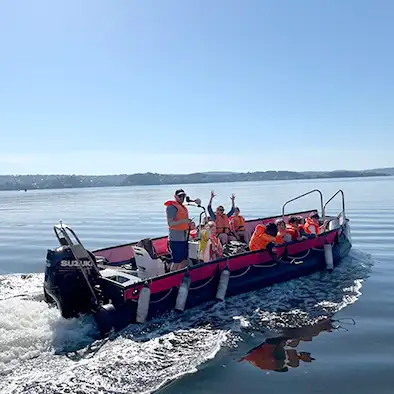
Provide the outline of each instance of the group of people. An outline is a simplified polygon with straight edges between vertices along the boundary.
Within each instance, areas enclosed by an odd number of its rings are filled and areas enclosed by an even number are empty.
[[[320,219],[318,213],[313,213],[307,218],[291,216],[286,224],[282,219],[263,225],[257,225],[251,237],[247,230],[244,217],[240,213],[240,209],[235,206],[235,195],[231,195],[231,208],[226,214],[224,207],[220,204],[214,212],[211,205],[216,194],[212,191],[207,208],[209,216],[203,223],[203,232],[200,237],[200,249],[203,261],[209,261],[223,256],[223,246],[233,241],[241,241],[249,245],[251,251],[266,249],[269,245],[273,246],[305,238],[312,234],[318,235],[325,227],[327,223],[320,224]],[[189,216],[187,207],[183,204],[187,195],[182,188],[175,191],[174,200],[165,202],[168,227],[169,227],[168,241],[173,260],[172,270],[181,269],[188,265],[189,239],[197,238],[198,230]]]
[[[301,216],[290,216],[287,225],[283,219],[279,219],[266,225],[260,224],[257,225],[249,243],[249,247],[250,251],[266,249],[270,246],[280,245],[288,242],[297,241],[307,238],[313,235],[318,235],[323,231],[327,224],[327,220],[320,226],[320,218],[317,212],[312,213],[305,219]]]

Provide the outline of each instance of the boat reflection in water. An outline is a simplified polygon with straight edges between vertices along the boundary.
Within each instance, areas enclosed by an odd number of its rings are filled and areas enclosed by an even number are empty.
[[[348,330],[343,326],[350,324],[355,326],[355,321],[350,318],[336,320],[329,318],[320,321],[312,325],[299,328],[293,328],[283,329],[281,337],[269,338],[260,345],[253,349],[244,357],[239,360],[239,362],[246,361],[263,370],[269,370],[279,372],[286,372],[291,368],[298,368],[301,362],[309,363],[315,360],[309,352],[298,351],[297,348],[301,342],[310,342],[313,338],[317,336],[322,332],[330,332],[341,329]]]

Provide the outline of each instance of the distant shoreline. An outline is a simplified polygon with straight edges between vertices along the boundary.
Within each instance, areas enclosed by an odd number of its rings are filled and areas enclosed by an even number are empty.
[[[0,191],[65,189],[100,187],[143,186],[186,184],[224,183],[241,182],[249,182],[285,180],[327,179],[344,178],[360,178],[369,177],[394,176],[394,168],[379,169],[359,171],[348,171],[344,170],[320,172],[316,171],[308,172],[276,171],[263,171],[243,173],[229,172],[208,172],[188,174],[160,174],[156,173],[108,175],[96,176],[80,175],[0,175]]]

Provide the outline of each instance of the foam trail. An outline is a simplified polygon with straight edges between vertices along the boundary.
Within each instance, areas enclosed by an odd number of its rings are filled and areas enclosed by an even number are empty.
[[[56,308],[47,305],[42,299],[42,275],[32,275],[25,279],[18,275],[12,275],[0,278],[0,391],[7,394],[26,393],[64,393],[74,392],[95,393],[99,391],[110,393],[134,393],[151,392],[180,376],[194,372],[199,366],[215,356],[221,349],[236,346],[237,342],[257,332],[284,327],[296,327],[332,314],[356,301],[361,293],[362,282],[368,277],[373,262],[370,256],[353,250],[350,256],[330,274],[320,273],[228,299],[222,303],[208,303],[180,315],[171,313],[167,317],[154,320],[143,326],[131,325],[118,335],[103,341],[97,339],[97,331],[92,317],[67,320],[63,319]]]

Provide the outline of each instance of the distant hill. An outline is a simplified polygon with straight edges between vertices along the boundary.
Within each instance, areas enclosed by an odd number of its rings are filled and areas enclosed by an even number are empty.
[[[384,174],[390,175],[394,175],[394,167],[391,167],[387,168],[379,168],[370,170],[366,170],[365,173],[372,173],[381,174],[386,175]]]
[[[187,174],[169,174],[149,173],[110,175],[92,176],[84,175],[0,175],[0,190],[17,190],[75,188],[121,186],[158,185],[211,183],[264,181],[273,180],[290,180],[332,178],[346,178],[380,176],[390,176],[394,175],[394,168],[384,168],[382,169],[360,171],[351,171],[341,170],[326,172],[263,171],[241,173],[221,171],[223,172],[206,172]]]

